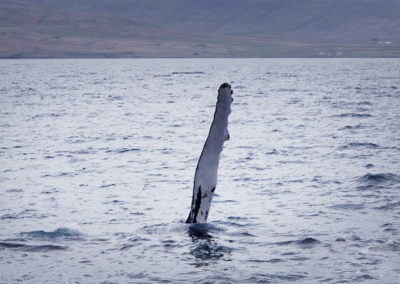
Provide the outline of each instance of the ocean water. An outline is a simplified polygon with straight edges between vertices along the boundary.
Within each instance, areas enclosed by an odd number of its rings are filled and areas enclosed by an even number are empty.
[[[130,59],[80,60],[0,60],[0,283],[336,283],[400,283],[400,59]],[[230,140],[226,142],[220,159],[218,183],[207,224],[189,225],[184,223],[189,212],[194,172],[213,117],[218,87],[223,82],[230,83],[234,91],[232,109],[229,121]]]

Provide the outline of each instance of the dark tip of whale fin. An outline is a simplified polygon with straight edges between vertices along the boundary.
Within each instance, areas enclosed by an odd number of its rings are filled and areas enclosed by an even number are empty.
[[[230,89],[231,87],[231,85],[227,83],[223,83],[220,87],[220,89],[229,87]]]

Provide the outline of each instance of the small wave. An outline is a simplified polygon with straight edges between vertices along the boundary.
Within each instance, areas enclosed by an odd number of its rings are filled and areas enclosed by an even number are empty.
[[[119,249],[122,250],[127,250],[135,246],[135,244],[125,244]]]
[[[370,109],[363,107],[357,107],[356,111],[359,112],[365,112],[370,111]]]
[[[344,146],[339,147],[340,150],[343,150],[355,148],[359,148],[376,149],[380,147],[380,146],[374,143],[370,143],[366,142],[367,143],[357,142],[352,142]]]
[[[108,184],[100,186],[99,188],[106,188],[116,186],[116,184],[112,183],[113,184]]]
[[[387,245],[388,249],[392,251],[398,251],[396,252],[400,251],[400,242],[396,241],[393,241],[388,244]]]
[[[349,147],[361,147],[374,148],[378,148],[379,146],[379,145],[372,143],[363,143],[353,142],[348,144]]]
[[[126,276],[130,279],[143,279],[148,276],[146,275],[148,274],[142,273],[130,273]]]
[[[386,241],[381,241],[379,245],[371,248],[374,250],[379,251],[387,251],[396,252],[400,252],[400,242],[396,240],[390,240],[392,241],[384,242]],[[400,270],[399,271],[400,273]]]
[[[291,244],[295,242],[296,241],[290,240],[288,241],[284,241],[275,243],[276,245],[283,246]]]
[[[239,232],[230,234],[231,236],[238,237],[244,236],[245,237],[256,237],[256,236],[246,231],[242,232]]]
[[[234,216],[230,216],[226,219],[238,221],[241,220],[248,220],[248,218],[246,217]]]
[[[294,244],[299,245],[304,248],[308,248],[313,246],[316,244],[320,243],[320,241],[314,238],[310,237],[306,237],[306,238],[298,240],[291,240],[279,242],[275,243],[276,245],[283,246]]]
[[[396,183],[400,182],[400,177],[394,174],[390,173],[381,173],[375,174],[369,173],[360,178],[360,181],[363,182],[370,184],[378,184],[390,182],[396,182]]]
[[[356,118],[368,118],[373,116],[373,115],[366,113],[342,113],[344,114],[334,115],[334,117],[345,118],[349,117]]]
[[[27,209],[18,213],[6,214],[1,216],[0,219],[18,219],[31,218],[40,219],[48,217],[48,215],[35,213],[38,210],[29,209]]]
[[[58,238],[67,237],[74,237],[81,236],[81,233],[75,230],[74,230],[67,228],[59,228],[54,231],[48,231],[50,232],[39,230],[38,231],[22,232],[21,234],[36,238],[54,239]]]
[[[371,102],[367,101],[363,101],[359,102],[355,102],[352,104],[363,106],[372,106],[373,104]]]
[[[376,209],[381,210],[392,210],[398,208],[396,207],[400,207],[400,201],[397,202],[389,203],[385,205],[378,207],[374,208]]]
[[[103,202],[103,204],[124,204],[125,202],[124,201],[113,199],[115,200],[107,201]]]
[[[128,214],[132,215],[136,215],[137,216],[143,215],[146,213],[140,212],[132,212]]]
[[[0,247],[3,248],[19,248],[25,246],[25,244],[16,243],[0,242]]]
[[[130,238],[129,241],[133,243],[143,242],[146,241],[150,241],[150,239],[141,237],[132,237],[134,238]]]
[[[107,150],[106,153],[110,153],[112,152],[120,154],[128,152],[139,151],[141,150],[137,148],[119,148],[121,149],[111,150]]]
[[[59,75],[56,77],[61,78],[78,78],[81,76],[78,74],[74,74],[72,75]]]
[[[398,230],[393,228],[387,228],[383,230],[385,231],[383,232],[389,232],[393,234],[393,235],[397,235]]]
[[[45,252],[59,250],[67,250],[68,248],[64,246],[54,245],[27,245],[23,247],[23,250],[33,252]]]
[[[235,89],[246,89],[246,87],[242,85],[237,85],[239,86],[235,86]]]
[[[193,71],[191,72],[173,72],[170,74],[175,75],[186,75],[201,74],[205,74],[205,72],[199,71]]]
[[[346,126],[339,129],[340,130],[350,130],[359,129],[366,128],[362,125],[358,124],[359,125],[351,125],[353,126],[349,125],[346,125]]]
[[[361,203],[362,204],[345,203],[343,204],[337,204],[329,207],[335,209],[353,210],[359,210],[364,208],[365,206],[365,205]]]
[[[360,281],[371,280],[376,279],[376,278],[371,276],[367,274],[363,274],[363,275],[356,276],[353,280],[356,282]]]
[[[109,101],[122,100],[123,100],[123,97],[119,96],[115,96],[109,95],[108,98]]]
[[[17,214],[5,214],[0,217],[1,220],[10,219],[19,219],[19,215]]]
[[[308,237],[298,242],[298,243],[302,245],[306,245],[313,244],[321,242],[319,241],[318,240],[311,237]]]
[[[165,248],[172,248],[176,247],[176,241],[174,240],[163,240],[162,242]]]
[[[171,77],[171,75],[169,74],[156,74],[152,76],[155,78],[162,77]]]
[[[299,274],[289,274],[285,275],[271,274],[264,274],[258,273],[248,279],[248,283],[286,283],[290,281],[295,283],[300,280],[306,278],[306,276]]]
[[[307,162],[300,160],[279,160],[281,161],[277,161],[277,163],[282,164],[304,164]]]
[[[278,152],[276,149],[272,149],[274,150],[265,153],[265,155],[275,155],[279,154],[279,150]]]
[[[24,191],[23,189],[18,188],[15,188],[6,190],[8,192],[12,193],[16,192],[14,193],[20,193]]]
[[[238,201],[227,199],[228,200],[224,200],[218,201],[220,200],[215,200],[214,203],[234,203],[238,202]],[[239,181],[243,179],[234,179],[235,181]],[[215,194],[214,195],[215,197]]]
[[[31,117],[31,119],[35,119],[49,117],[59,117],[64,115],[65,114],[49,113],[45,113],[47,114],[42,114],[36,115]]]
[[[15,249],[24,251],[35,252],[45,252],[59,250],[64,250],[68,249],[68,248],[64,246],[52,245],[29,245],[20,243],[16,243],[0,242],[0,248],[7,249]]]
[[[147,242],[151,240],[150,239],[139,237],[129,238],[129,243],[125,244],[122,245],[120,249],[121,250],[127,250],[133,247],[138,246],[142,246],[143,244],[143,242]]]
[[[277,258],[273,258],[273,259],[266,260],[252,259],[248,260],[249,262],[260,263],[275,263],[284,262],[285,260]]]
[[[72,177],[77,175],[77,173],[69,172],[60,172],[52,175],[50,174],[46,174],[41,176],[42,178],[61,177]]]

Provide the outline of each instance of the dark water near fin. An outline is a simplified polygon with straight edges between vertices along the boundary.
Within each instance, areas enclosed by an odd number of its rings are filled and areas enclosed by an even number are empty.
[[[0,283],[368,283],[396,284],[400,276],[400,137],[400,60],[396,59],[178,59],[130,60],[0,60],[0,205]],[[188,225],[184,223],[190,205],[194,170],[213,117],[218,85],[226,81],[233,85],[234,99],[229,123],[230,139],[221,155],[217,187],[207,224]]]

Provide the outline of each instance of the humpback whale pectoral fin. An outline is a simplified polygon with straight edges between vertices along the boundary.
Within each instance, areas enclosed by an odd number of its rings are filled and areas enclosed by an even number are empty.
[[[186,223],[203,223],[207,222],[209,212],[217,181],[217,172],[220,155],[223,149],[224,142],[230,139],[228,128],[228,117],[231,111],[230,106],[232,102],[232,93],[231,86],[227,83],[223,83],[218,90],[218,98],[215,110],[214,117],[212,124],[197,165],[195,174],[191,208]]]

